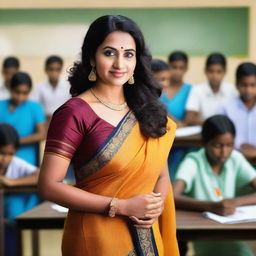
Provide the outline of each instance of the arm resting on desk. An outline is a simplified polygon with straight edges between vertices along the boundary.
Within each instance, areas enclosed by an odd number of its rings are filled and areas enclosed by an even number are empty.
[[[8,178],[5,176],[0,176],[0,184],[2,184],[9,187],[20,186],[24,186],[28,185],[28,186],[32,185],[36,185],[38,181],[39,171],[39,169],[32,174],[31,175],[16,179],[12,179]]]
[[[181,180],[176,180],[173,185],[175,202],[176,207],[182,209],[201,211],[208,211],[221,215],[229,215],[234,213],[236,207],[238,206],[256,204],[256,193],[244,196],[231,199],[224,199],[218,202],[203,201],[194,199],[187,196],[181,195],[184,191],[186,186],[185,182]],[[252,186],[256,189],[256,178],[251,182]]]
[[[203,120],[200,115],[199,112],[193,111],[187,111],[184,119],[184,123],[187,125],[201,125],[203,124]]]

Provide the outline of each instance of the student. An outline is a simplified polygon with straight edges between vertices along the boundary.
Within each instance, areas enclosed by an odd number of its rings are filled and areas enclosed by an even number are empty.
[[[33,185],[37,184],[38,177],[39,173],[38,168],[34,166],[19,158],[14,156],[16,152],[19,145],[19,138],[17,133],[15,129],[11,126],[7,124],[0,124],[0,186],[3,185],[9,187],[16,186]],[[28,193],[15,193],[11,194],[5,195],[4,200],[4,217],[7,221],[5,229],[5,255],[15,255],[15,244],[13,240],[15,236],[13,223],[16,216],[34,207],[39,201],[38,197],[34,194]]]
[[[253,168],[241,153],[233,149],[235,136],[235,128],[231,120],[227,117],[223,115],[215,115],[206,120],[203,125],[202,132],[204,147],[197,152],[189,153],[179,167],[175,179],[173,187],[174,189],[175,203],[177,208],[199,211],[208,211],[223,215],[228,215],[232,214],[237,206],[256,204],[256,194],[254,193],[241,196],[246,191],[250,188],[256,191],[256,173]],[[223,255],[242,256],[253,255],[246,243],[240,241],[236,242],[230,242],[218,241],[216,242],[198,242],[194,243],[195,255],[205,255],[210,256]]]
[[[45,71],[47,76],[47,80],[42,82],[36,86],[32,95],[32,99],[42,104],[48,120],[50,120],[52,115],[56,109],[60,106],[67,100],[71,97],[69,92],[70,86],[68,82],[60,77],[62,71],[63,65],[63,60],[58,56],[51,56],[46,59],[45,66]]]
[[[235,97],[236,95],[235,87],[233,85],[223,81],[223,79],[226,73],[226,61],[225,56],[219,53],[214,53],[208,56],[206,63],[205,73],[208,81],[204,83],[194,86],[188,98],[186,106],[187,114],[186,112],[185,122],[190,125],[201,125],[205,119],[213,115],[218,114],[223,105],[231,98]]]
[[[170,76],[170,69],[167,63],[159,59],[153,59],[151,65],[151,67],[154,77],[158,82],[162,88],[163,89],[168,87],[169,86]]]
[[[191,89],[191,85],[184,82],[184,76],[187,70],[188,66],[188,58],[186,53],[179,51],[177,51],[170,54],[168,59],[171,72],[171,76],[169,81],[169,85],[163,89],[163,92],[160,99],[167,109],[168,114],[177,124],[179,128],[186,125],[184,122],[185,112],[185,107],[188,96]],[[180,162],[184,156],[190,149],[186,148],[173,148],[168,158],[168,162],[170,174],[171,178],[173,178],[177,168]]]
[[[10,81],[13,75],[17,72],[18,72],[20,65],[19,60],[15,57],[8,57],[3,61],[2,70],[3,81],[0,82],[0,99],[6,99],[10,97],[9,86],[10,88]]]
[[[187,70],[188,66],[188,58],[186,53],[179,51],[177,51],[170,54],[168,59],[171,72],[170,82],[168,87],[165,87],[160,99],[164,104],[167,108],[168,114],[174,117],[179,127],[184,126],[185,107],[189,93],[191,89],[191,85],[184,82],[184,76]]]
[[[16,155],[30,163],[38,166],[38,143],[45,138],[45,118],[42,107],[39,103],[28,100],[29,94],[31,90],[32,86],[32,82],[30,77],[27,73],[21,72],[17,72],[12,78],[10,84],[10,88],[11,98],[9,99],[0,101],[0,122],[8,123],[16,128],[18,133],[20,137],[20,142],[21,146],[17,151]]]
[[[255,133],[256,125],[256,66],[252,63],[243,63],[238,66],[236,73],[236,85],[239,92],[239,96],[235,98],[231,101],[224,105],[222,113],[228,116],[233,122],[236,128],[237,134],[235,141],[235,147],[241,151],[250,162],[252,162],[256,167],[256,131]]]

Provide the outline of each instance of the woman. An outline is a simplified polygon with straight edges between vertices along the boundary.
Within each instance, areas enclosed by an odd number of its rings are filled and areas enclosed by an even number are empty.
[[[39,190],[43,197],[67,207],[70,209],[65,225],[62,246],[63,255],[121,256],[126,255],[179,255],[177,245],[175,231],[175,212],[167,166],[166,162],[169,150],[174,139],[175,125],[172,121],[167,119],[165,110],[158,100],[160,89],[153,81],[150,69],[150,56],[146,49],[142,33],[134,22],[124,16],[102,16],[92,23],[85,37],[82,49],[82,62],[77,62],[71,70],[70,81],[72,98],[56,111],[50,124],[44,158],[39,179]],[[74,166],[77,183],[75,188],[61,183],[71,160]]]
[[[177,172],[174,184],[174,190],[176,207],[184,209],[200,211],[210,211],[220,215],[228,215],[233,214],[237,206],[245,205],[256,204],[256,173],[254,169],[239,151],[234,150],[235,127],[228,117],[221,115],[216,115],[207,119],[204,124],[202,130],[202,136],[204,143],[204,148],[197,152],[189,153],[181,164]],[[252,256],[253,254],[246,243],[241,241],[233,242],[222,241],[208,242],[194,242],[195,256],[208,255],[217,255]]]
[[[17,151],[16,155],[26,161],[33,165],[38,166],[39,161],[38,156],[39,155],[38,150],[39,142],[45,138],[45,116],[41,105],[40,104],[29,100],[28,98],[32,88],[32,82],[30,77],[27,73],[23,72],[17,72],[12,78],[10,82],[10,92],[11,96],[10,99],[0,101],[0,122],[8,123],[9,124],[16,128],[17,131],[20,138],[20,147]]]

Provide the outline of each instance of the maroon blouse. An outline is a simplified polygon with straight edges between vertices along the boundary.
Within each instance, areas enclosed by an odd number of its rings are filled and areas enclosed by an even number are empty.
[[[75,169],[79,168],[81,165],[90,160],[104,142],[109,136],[115,128],[115,127],[99,117],[93,110],[88,103],[79,98],[72,98],[60,107],[60,108],[56,110],[52,118],[48,132],[45,150],[48,153],[52,153],[71,160]]]

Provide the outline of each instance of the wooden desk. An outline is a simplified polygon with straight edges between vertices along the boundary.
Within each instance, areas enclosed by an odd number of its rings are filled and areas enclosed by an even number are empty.
[[[208,240],[256,240],[256,222],[252,223],[235,224],[229,225],[220,224],[206,218],[202,217],[201,213],[197,212],[177,210],[176,212],[177,232],[177,236],[178,240],[183,241]],[[45,202],[33,209],[21,215],[16,218],[17,224],[19,230],[20,238],[21,243],[21,231],[24,229],[63,229],[64,223],[66,217],[66,213],[61,213],[56,211],[51,208],[51,202]],[[20,255],[22,255],[22,248],[20,242]],[[35,255],[40,255],[38,254],[32,254]]]
[[[202,139],[200,134],[196,135],[195,135],[183,137],[177,137],[175,138],[173,146],[174,148],[179,147],[202,147]]]
[[[4,255],[4,215],[4,196],[5,194],[14,193],[35,193],[37,190],[37,186],[27,186],[11,187],[7,187],[0,185],[0,255]]]
[[[206,218],[202,216],[200,212],[187,211],[177,210],[176,215],[177,230],[177,234],[178,240],[184,241],[207,240],[256,240],[256,222],[249,223],[231,224],[221,224],[214,221]]]

